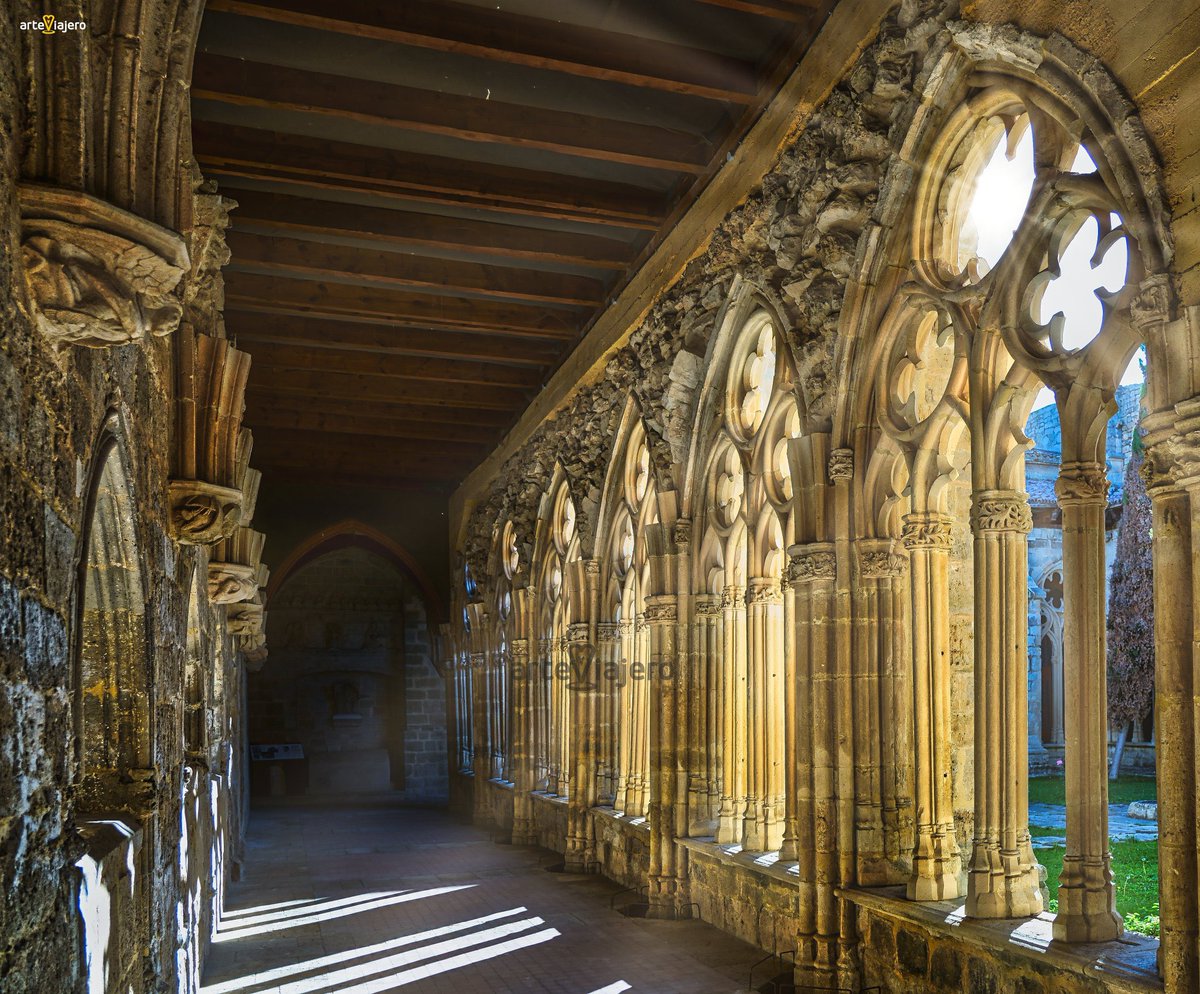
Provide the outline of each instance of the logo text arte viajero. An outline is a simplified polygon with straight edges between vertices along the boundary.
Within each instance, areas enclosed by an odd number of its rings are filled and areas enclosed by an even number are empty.
[[[60,20],[52,14],[47,13],[42,15],[40,19],[20,22],[20,30],[25,31],[34,31],[46,35],[72,31],[81,31],[87,28],[86,22],[82,20]]]

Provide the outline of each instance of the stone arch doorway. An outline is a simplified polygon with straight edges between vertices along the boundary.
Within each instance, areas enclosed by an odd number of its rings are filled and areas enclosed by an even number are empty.
[[[440,803],[446,796],[446,729],[444,684],[432,661],[429,615],[425,593],[405,558],[370,534],[344,528],[328,529],[302,544],[285,562],[269,592],[267,626],[272,652],[262,670],[249,676],[248,713],[251,746],[289,746],[288,759],[252,750],[252,790],[258,795],[400,794],[405,801]]]

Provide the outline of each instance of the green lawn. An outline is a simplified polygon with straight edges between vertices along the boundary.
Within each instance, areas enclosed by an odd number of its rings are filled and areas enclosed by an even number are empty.
[[[1117,910],[1124,918],[1126,930],[1157,937],[1159,929],[1158,878],[1158,847],[1156,841],[1120,841],[1111,843]],[[1050,911],[1058,912],[1057,892],[1064,851],[1062,847],[1036,850],[1035,857],[1047,868],[1047,884],[1050,896]]]
[[[1126,804],[1139,800],[1156,800],[1156,780],[1151,777],[1123,776],[1114,781],[1109,780],[1109,801],[1114,804]],[[1029,778],[1029,798],[1031,803],[1041,803],[1057,805],[1065,805],[1065,780],[1058,775]]]

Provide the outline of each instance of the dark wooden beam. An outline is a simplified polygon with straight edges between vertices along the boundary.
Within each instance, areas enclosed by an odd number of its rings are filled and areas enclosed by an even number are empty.
[[[325,0],[209,0],[206,9],[340,34],[381,40],[393,43],[716,100],[749,103],[755,98],[757,75],[754,67],[722,55],[694,48],[540,18],[526,17],[488,8],[445,2],[436,4],[404,2],[383,5],[373,0],[339,0],[335,9]]]
[[[706,170],[713,149],[707,138],[675,129],[625,122],[568,112],[544,109],[267,64],[216,55],[204,55],[195,61],[192,86],[192,98],[276,112],[293,112],[353,121],[375,127],[443,136],[474,143],[508,145],[676,173],[700,174]]]
[[[247,394],[247,425],[251,427],[250,412],[263,413],[278,412],[327,415],[334,418],[391,421],[418,421],[440,425],[471,426],[485,435],[494,434],[510,425],[514,417],[513,412],[499,409],[463,408],[394,399],[374,401],[366,406],[360,399],[307,396],[275,391],[268,384],[256,384]]]
[[[476,445],[490,447],[497,429],[481,429],[478,425],[407,419],[401,420],[357,416],[349,413],[337,415],[304,409],[287,408],[273,405],[248,405],[245,416],[246,423],[252,425],[256,434],[263,429],[278,429],[296,432],[318,432],[392,438],[405,438],[454,442],[470,442]]]
[[[251,368],[249,391],[256,392],[261,388],[273,393],[359,401],[362,405],[380,401],[393,403],[417,402],[422,404],[507,411],[515,414],[524,408],[528,400],[528,393],[512,387],[391,379],[367,375],[272,369],[255,363]]]
[[[824,0],[698,0],[701,3],[779,20],[802,23],[807,22],[813,9],[820,7]]]
[[[225,313],[228,333],[253,353],[256,344],[294,346],[317,349],[323,348],[383,355],[425,356],[473,360],[519,366],[543,368],[556,363],[565,346],[559,342],[530,339],[507,340],[499,347],[491,336],[440,330],[420,329],[320,318],[248,313],[228,308]]]
[[[400,454],[436,457],[444,454],[449,460],[473,456],[488,444],[484,439],[393,438],[385,439],[372,435],[369,446],[356,446],[347,433],[274,428],[260,426],[254,430],[256,451],[261,447],[271,450],[289,449],[336,453],[355,450],[368,459],[373,457],[383,459]]]
[[[533,390],[540,385],[543,376],[539,370],[523,367],[436,358],[372,355],[360,352],[325,349],[314,350],[297,347],[261,344],[249,349],[254,367],[267,370],[309,370],[366,375],[385,378],[415,379],[429,382],[466,383]]]
[[[232,194],[239,206],[233,216],[234,231],[247,230],[295,235],[306,234],[365,240],[399,248],[423,248],[472,254],[501,256],[508,260],[534,263],[550,261],[607,270],[626,270],[635,253],[632,245],[618,240],[565,232],[299,197],[249,190],[238,190]]]
[[[497,299],[594,307],[604,300],[606,288],[602,282],[581,276],[552,272],[536,272],[471,262],[426,257],[409,252],[398,252],[233,231],[227,240],[233,258],[226,270],[334,281],[383,287],[427,289],[478,294]]]
[[[328,471],[302,459],[293,465],[279,460],[262,468],[267,487],[291,485],[300,487],[321,486],[335,487],[340,490],[357,489],[389,492],[399,494],[440,494],[448,497],[470,469],[464,470],[433,467],[406,477],[380,475],[377,467],[375,472]]]
[[[304,192],[342,192],[366,194],[408,204],[416,202],[461,208],[474,208],[505,214],[556,219],[655,231],[668,212],[667,199],[658,192],[627,184],[588,180],[545,171],[519,169],[440,156],[433,156],[197,120],[192,125],[197,158],[206,175],[221,176],[224,187],[237,187],[237,179],[265,182]]]
[[[285,314],[323,314],[332,316],[374,318],[396,325],[406,324],[427,328],[469,329],[485,333],[565,340],[574,336],[579,316],[570,312],[473,299],[402,292],[340,284],[231,272],[226,278],[226,299],[231,305],[246,310]]]
[[[478,450],[463,449],[448,453],[441,449],[444,443],[412,443],[423,447],[382,448],[377,439],[364,438],[360,446],[348,436],[338,436],[339,444],[317,446],[302,438],[292,441],[278,441],[266,434],[263,441],[260,466],[267,467],[278,465],[309,466],[315,473],[321,471],[413,479],[428,475],[444,478],[461,473],[479,462]]]

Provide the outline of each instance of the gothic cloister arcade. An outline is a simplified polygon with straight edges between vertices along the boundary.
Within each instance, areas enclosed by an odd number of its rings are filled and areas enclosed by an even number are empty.
[[[749,989],[860,994],[1200,994],[1200,207],[1200,4],[1031,0],[590,0],[371,4],[364,0],[75,0],[50,13],[16,0],[0,11],[0,744],[0,990],[17,994],[378,994],[393,990],[712,991]],[[1138,462],[1150,502],[1146,709],[1112,720],[1111,600],[1122,501]],[[1153,926],[1123,919],[1112,757],[1129,736],[1156,802]],[[1031,818],[1031,775],[1062,791],[1062,829]]]

